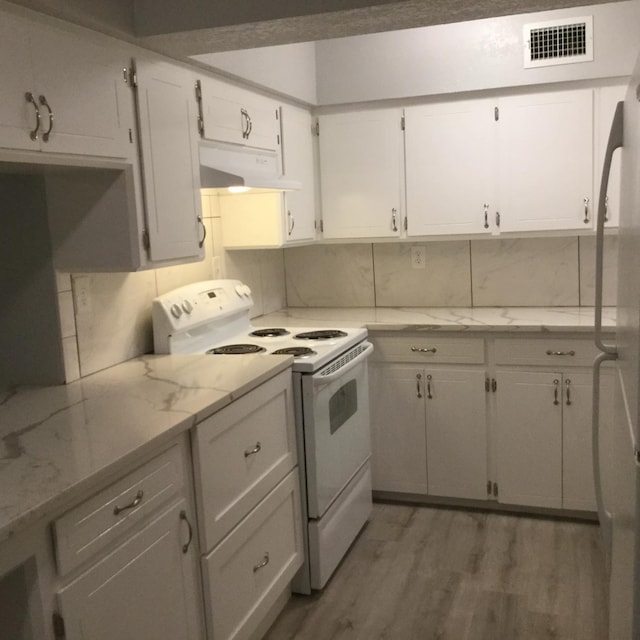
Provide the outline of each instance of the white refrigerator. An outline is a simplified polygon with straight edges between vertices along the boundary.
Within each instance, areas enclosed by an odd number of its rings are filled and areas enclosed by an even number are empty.
[[[610,578],[610,640],[640,640],[640,473],[640,177],[640,61],[639,57],[624,102],[618,103],[609,138],[599,198],[596,251],[596,344],[601,352],[594,365],[593,450],[599,518],[604,539]],[[615,344],[603,339],[601,328],[602,300],[602,259],[605,202],[613,153],[620,154],[621,182],[618,267],[617,322]],[[615,412],[611,433],[599,433],[599,374],[601,365],[608,360],[612,361],[615,372]]]

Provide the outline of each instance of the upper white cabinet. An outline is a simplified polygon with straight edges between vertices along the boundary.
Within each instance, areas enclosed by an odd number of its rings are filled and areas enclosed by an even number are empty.
[[[248,146],[275,151],[278,147],[278,137],[279,133],[277,107],[273,101],[254,93],[214,79],[203,77],[198,82],[201,107],[201,134],[204,139]]]
[[[495,100],[482,99],[413,106],[405,109],[407,236],[490,233],[496,230],[495,222],[497,190],[496,177],[497,147],[497,128],[494,116]]]
[[[202,256],[205,230],[202,219],[201,206],[196,102],[193,77],[185,69],[159,61],[137,60],[136,65],[136,88],[138,127],[148,237],[149,257],[154,262]]]
[[[72,33],[29,22],[4,13],[0,22],[0,76],[4,85],[0,97],[0,146],[7,148],[118,158],[126,158],[130,153],[128,107],[131,103],[123,69],[128,65],[128,56]]]
[[[404,162],[403,157],[402,110],[393,108],[324,115],[319,117],[320,168],[323,232],[325,238],[386,237],[400,237],[403,224],[404,208],[403,204]]]
[[[594,181],[595,188],[594,195],[596,206],[600,194],[599,190],[602,177],[603,163],[610,130],[617,102],[624,100],[627,87],[622,85],[599,88],[596,94],[596,109]],[[619,219],[621,178],[620,167],[621,149],[617,149],[613,155],[608,188],[605,203],[606,210],[605,217],[605,227],[617,227]]]
[[[282,166],[284,178],[301,182],[301,190],[286,191],[284,195],[285,202],[286,242],[314,240],[315,236],[316,218],[316,204],[315,153],[311,114],[306,110],[283,104],[281,111]]]
[[[499,168],[498,175],[500,218],[500,229],[505,232],[516,231],[591,229],[594,216],[593,185],[593,90],[587,89],[500,98],[498,130]]]

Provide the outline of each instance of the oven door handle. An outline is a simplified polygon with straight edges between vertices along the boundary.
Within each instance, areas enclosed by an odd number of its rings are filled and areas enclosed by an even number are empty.
[[[364,360],[370,356],[374,349],[373,343],[368,342],[360,343],[365,347],[364,350],[352,359],[347,362],[330,373],[322,374],[322,371],[329,369],[336,364],[334,363],[330,364],[320,372],[312,376],[314,386],[321,386],[327,384],[336,379],[342,376],[358,365]],[[343,358],[348,354],[348,352],[338,359]]]

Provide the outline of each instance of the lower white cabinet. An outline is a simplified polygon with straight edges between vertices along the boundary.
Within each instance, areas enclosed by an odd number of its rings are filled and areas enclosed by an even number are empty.
[[[202,569],[207,635],[209,640],[245,640],[253,637],[290,591],[289,583],[303,562],[302,523],[297,464],[291,371],[285,370],[196,426],[192,442],[194,463],[195,490],[199,516],[199,537],[202,542]]]
[[[64,622],[66,640],[139,640],[144,637],[159,640],[194,640],[200,637],[194,627],[197,616],[196,576],[194,572],[191,547],[187,546],[190,525],[180,515],[186,512],[186,501],[182,500],[169,508],[132,535],[121,545],[71,583],[58,592],[58,606]]]
[[[195,512],[191,503],[186,444],[182,443],[169,449],[63,515],[53,523],[59,581],[55,589],[59,627],[63,625],[65,640],[139,640],[144,637],[159,640],[202,640],[202,632],[195,523]]]
[[[427,368],[394,364],[377,364],[370,365],[371,392],[373,489],[377,491],[403,492],[447,497],[481,499],[486,499],[487,464],[485,371],[480,369],[460,368],[432,365]]]

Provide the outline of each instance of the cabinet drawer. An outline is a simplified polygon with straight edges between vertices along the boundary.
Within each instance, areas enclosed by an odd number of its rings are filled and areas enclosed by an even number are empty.
[[[425,335],[372,338],[376,348],[372,357],[379,361],[394,361],[428,363],[452,363],[481,364],[485,361],[484,348],[484,340],[480,338],[452,337]]]
[[[245,639],[249,637],[285,588],[301,565],[303,560],[298,477],[297,471],[292,471],[240,525],[203,560],[203,570],[209,627],[217,640]]]
[[[153,511],[179,493],[184,485],[184,470],[179,446],[176,445],[68,512],[53,523],[58,571],[61,575],[67,573],[108,545],[119,536],[135,527]]]
[[[291,374],[288,369],[196,426],[193,444],[196,479],[196,495],[199,510],[203,549],[209,550],[276,486],[296,464],[296,453]]]
[[[494,355],[496,364],[510,364],[560,366],[590,366],[598,352],[593,342],[587,339],[540,338],[542,339],[496,339]]]

